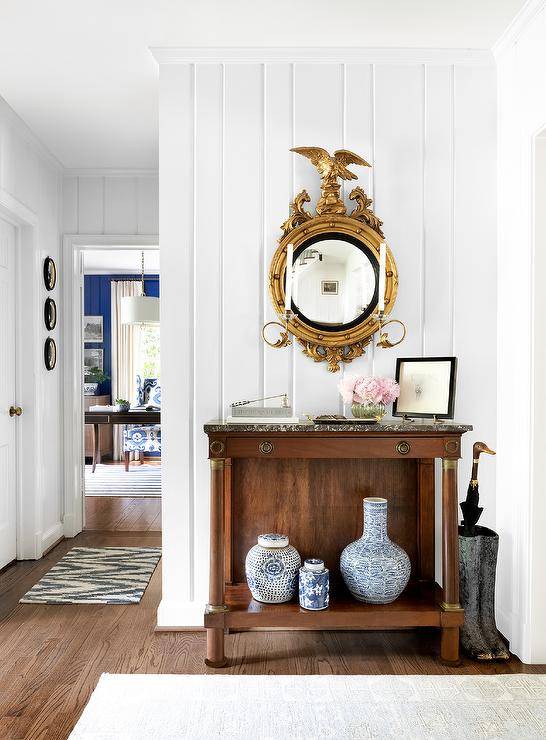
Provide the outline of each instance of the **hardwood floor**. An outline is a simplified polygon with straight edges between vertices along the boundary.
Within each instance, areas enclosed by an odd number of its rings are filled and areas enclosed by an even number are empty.
[[[140,604],[127,606],[93,605],[67,605],[51,606],[19,604],[18,600],[67,550],[77,545],[99,546],[116,545],[160,545],[162,535],[155,531],[138,532],[118,531],[87,531],[72,540],[63,541],[42,560],[15,563],[0,574],[0,738],[62,739],[68,736],[102,673],[205,673],[214,672],[204,666],[205,632],[154,632],[156,610],[160,599],[161,575],[158,566]],[[438,643],[434,632],[423,630],[419,632],[360,633],[342,632],[268,632],[231,634],[227,636],[227,654],[235,657],[221,673],[246,674],[478,674],[512,672],[546,672],[546,666],[524,666],[514,657],[508,663],[480,664],[467,660],[458,668],[445,668],[436,659]],[[114,509],[111,521],[102,513],[104,525],[112,527],[116,514]]]
[[[161,497],[85,496],[85,502],[86,514],[85,518],[86,524],[86,530],[115,531],[161,531]]]

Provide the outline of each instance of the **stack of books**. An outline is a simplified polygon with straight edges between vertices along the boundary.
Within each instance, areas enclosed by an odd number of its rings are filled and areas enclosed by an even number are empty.
[[[287,424],[299,422],[299,418],[294,415],[292,407],[287,406],[275,407],[261,407],[246,405],[231,406],[231,414],[226,418],[227,423],[254,424],[273,424],[278,423]]]

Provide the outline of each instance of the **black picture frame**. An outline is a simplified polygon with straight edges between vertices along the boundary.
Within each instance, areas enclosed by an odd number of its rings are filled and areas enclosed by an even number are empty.
[[[47,290],[49,291],[53,290],[56,284],[57,278],[57,270],[56,265],[53,259],[49,256],[45,258],[43,268],[43,274],[44,284]]]
[[[50,331],[54,330],[57,323],[57,311],[56,302],[51,298],[47,298],[44,304],[44,323],[47,330]]]
[[[56,365],[57,359],[57,347],[55,342],[52,337],[47,337],[45,341],[44,348],[44,363],[47,370],[50,371],[54,369]]]
[[[427,418],[452,419],[454,414],[456,387],[457,361],[457,357],[411,357],[409,358],[397,358],[396,363],[396,368],[395,379],[400,385],[401,372],[405,363],[444,363],[448,362],[450,366],[449,379],[447,411],[440,409],[435,410],[431,408],[430,411],[413,411],[409,408],[399,410],[399,399],[396,399],[393,404],[392,415],[396,417],[406,416],[409,418]]]

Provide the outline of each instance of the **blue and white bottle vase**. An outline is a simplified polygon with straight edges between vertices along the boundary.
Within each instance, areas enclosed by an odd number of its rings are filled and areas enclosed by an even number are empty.
[[[298,571],[301,565],[301,559],[299,553],[290,543],[287,535],[269,533],[258,536],[258,545],[253,546],[246,556],[245,565],[246,578],[249,588],[254,599],[263,603],[281,603],[289,601],[295,596],[298,580]]]
[[[345,584],[353,596],[359,601],[377,604],[385,604],[390,603],[400,596],[409,581],[411,565],[408,555],[401,547],[391,541],[387,534],[387,500],[379,497],[368,497],[363,500],[364,516],[363,536],[346,547],[341,554],[340,567]]]
[[[319,610],[326,609],[329,605],[329,570],[326,568],[323,559],[306,559],[303,566],[299,571],[299,602],[301,607],[308,610]]]

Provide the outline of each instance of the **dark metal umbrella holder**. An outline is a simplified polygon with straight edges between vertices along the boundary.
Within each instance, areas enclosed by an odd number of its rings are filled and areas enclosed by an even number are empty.
[[[461,604],[465,611],[465,620],[461,632],[461,643],[464,651],[471,657],[478,660],[504,660],[509,658],[509,651],[496,627],[495,616],[495,591],[496,569],[499,540],[498,534],[487,527],[475,526],[475,536],[464,535],[462,525],[459,529],[459,563]]]

